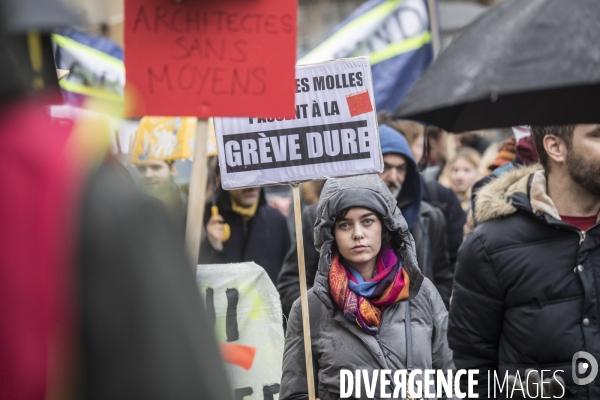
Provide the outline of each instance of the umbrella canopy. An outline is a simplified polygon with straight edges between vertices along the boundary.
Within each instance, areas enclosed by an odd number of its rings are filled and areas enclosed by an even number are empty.
[[[451,132],[522,125],[600,123],[600,5],[598,0],[565,1],[561,0],[505,0],[489,10],[459,35],[420,79],[394,114],[395,118],[414,119],[443,128]]]
[[[8,33],[24,33],[31,30],[35,30],[43,32],[52,32],[55,28],[72,26],[84,23],[82,16],[75,14],[59,0],[6,0],[2,2],[3,25]]]

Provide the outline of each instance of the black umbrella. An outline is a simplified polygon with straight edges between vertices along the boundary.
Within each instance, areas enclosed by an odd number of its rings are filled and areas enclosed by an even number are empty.
[[[32,30],[47,32],[51,32],[55,29],[61,27],[67,27],[84,24],[84,20],[82,15],[78,15],[72,11],[59,0],[4,0],[2,3],[2,11],[4,15],[3,25],[7,32],[12,33],[25,33]]]
[[[441,127],[451,132],[522,125],[600,123],[600,0],[504,0],[485,13],[458,36],[419,80],[394,114],[395,118],[414,119]]]

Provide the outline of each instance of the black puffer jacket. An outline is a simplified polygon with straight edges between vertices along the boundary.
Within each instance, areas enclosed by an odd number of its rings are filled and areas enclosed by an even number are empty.
[[[600,361],[600,311],[598,294],[600,294],[600,225],[596,224],[585,233],[561,221],[556,208],[546,193],[546,177],[538,165],[528,168],[516,169],[501,176],[482,188],[477,196],[476,219],[479,225],[466,239],[459,252],[456,270],[448,336],[457,369],[479,369],[479,398],[487,397],[488,371],[497,371],[501,382],[505,373],[515,374],[518,370],[522,377],[527,368],[550,370],[546,377],[558,370],[566,383],[565,398],[600,399],[600,377],[588,386],[577,386],[573,381],[572,360],[575,352],[586,351]]]

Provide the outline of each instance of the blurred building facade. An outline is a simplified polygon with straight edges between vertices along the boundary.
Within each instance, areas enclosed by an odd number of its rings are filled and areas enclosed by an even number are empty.
[[[297,53],[299,57],[313,48],[326,37],[329,32],[349,15],[357,7],[366,0],[299,0]],[[123,47],[123,0],[61,0],[71,9],[80,14],[89,26],[80,28],[89,32],[107,36]],[[502,0],[438,0],[444,45],[447,45],[460,30],[483,12],[487,7]]]

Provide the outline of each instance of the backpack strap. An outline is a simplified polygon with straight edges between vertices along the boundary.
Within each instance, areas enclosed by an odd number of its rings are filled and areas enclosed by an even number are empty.
[[[440,202],[437,189],[436,186],[437,181],[434,177],[429,174],[423,176],[423,179],[430,199],[429,203],[436,204]]]
[[[414,369],[413,358],[413,348],[412,337],[411,322],[410,305],[410,301],[405,302],[405,330],[406,344],[407,364],[406,362],[407,369],[410,373]]]

